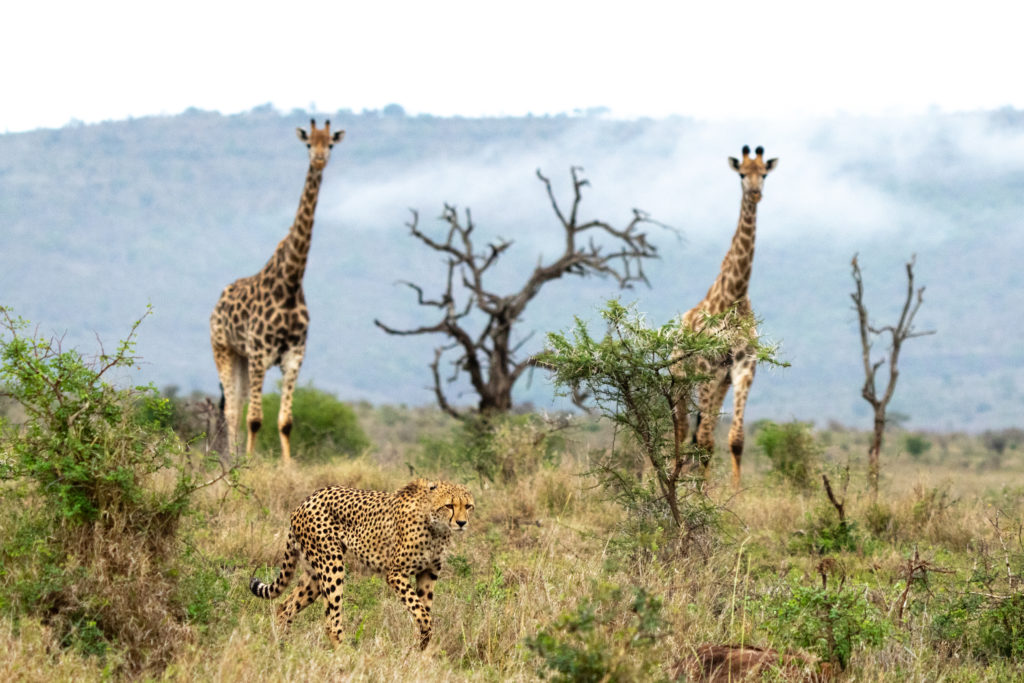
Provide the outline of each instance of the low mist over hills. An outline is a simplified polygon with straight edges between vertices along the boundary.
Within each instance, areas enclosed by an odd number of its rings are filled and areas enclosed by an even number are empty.
[[[443,239],[442,203],[472,208],[478,244],[500,237],[514,241],[494,276],[516,290],[542,255],[555,256],[563,247],[563,234],[534,170],[542,168],[565,205],[571,201],[570,165],[582,166],[591,184],[585,191],[581,214],[624,226],[636,206],[679,231],[649,230],[662,258],[646,267],[651,286],[619,293],[611,280],[567,278],[547,286],[521,322],[525,354],[541,349],[546,331],[567,329],[576,315],[596,322],[596,309],[611,295],[636,304],[657,325],[699,302],[715,277],[736,226],[740,200],[739,180],[725,162],[745,144],[762,146],[780,165],[767,180],[759,214],[751,297],[765,337],[781,343],[781,355],[792,367],[758,372],[747,418],[830,420],[867,426],[869,408],[859,395],[864,376],[851,298],[850,259],[858,252],[871,316],[879,324],[894,322],[906,289],[903,263],[915,253],[917,283],[926,287],[917,327],[938,333],[906,342],[893,409],[909,416],[908,426],[960,430],[1018,426],[1024,407],[1024,351],[1019,258],[1024,246],[1024,113],[1010,110],[965,115],[712,123],[684,119],[621,121],[591,115],[484,119],[408,117],[394,105],[381,112],[329,114],[333,127],[348,131],[325,172],[304,286],[313,322],[301,378],[348,400],[416,404],[432,402],[427,365],[441,337],[391,337],[372,325],[375,317],[397,328],[437,322],[400,280],[413,281],[434,297],[444,286],[443,260],[408,235],[409,208],[418,209],[421,229]],[[0,303],[87,354],[97,348],[96,336],[112,346],[152,302],[155,314],[139,329],[140,381],[217,393],[217,378],[208,342],[208,316],[225,284],[260,270],[292,222],[307,166],[306,152],[293,134],[311,115],[262,107],[234,117],[191,109],[181,115],[0,135]],[[539,370],[518,387],[518,398],[542,409],[565,407]]]

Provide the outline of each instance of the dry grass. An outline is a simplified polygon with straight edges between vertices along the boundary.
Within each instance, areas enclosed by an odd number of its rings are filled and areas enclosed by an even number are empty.
[[[272,617],[275,604],[253,598],[246,588],[252,572],[269,577],[280,558],[291,510],[314,489],[329,483],[392,490],[408,481],[420,434],[408,421],[440,434],[447,424],[428,412],[359,407],[359,415],[378,450],[360,459],[285,468],[274,462],[259,462],[243,474],[252,496],[222,490],[205,490],[181,552],[189,552],[198,576],[225,580],[223,592],[211,591],[211,617],[183,625],[166,653],[153,652],[169,662],[158,677],[171,681],[387,681],[532,681],[541,677],[541,660],[523,644],[606,587],[643,588],[661,600],[665,627],[653,643],[637,650],[618,640],[634,618],[623,600],[602,602],[596,608],[608,656],[642,660],[651,679],[664,678],[703,644],[743,644],[793,651],[791,642],[774,642],[760,622],[773,617],[756,602],[792,581],[818,585],[820,556],[797,548],[801,531],[832,509],[819,489],[802,496],[774,480],[752,447],[744,473],[744,490],[736,496],[726,487],[727,465],[718,455],[710,495],[728,510],[718,542],[704,554],[663,556],[656,552],[630,552],[611,542],[623,514],[619,508],[604,499],[585,472],[588,452],[608,436],[603,431],[582,432],[572,438],[558,465],[546,466],[506,484],[468,480],[478,503],[468,532],[456,540],[435,591],[435,640],[421,654],[411,618],[380,578],[356,569],[345,586],[346,642],[336,650],[329,649],[320,605],[304,611],[288,633],[279,632]],[[986,661],[955,647],[939,652],[928,629],[941,595],[964,585],[980,552],[1002,561],[1002,542],[1018,542],[1007,533],[1001,540],[992,521],[998,507],[1005,532],[1024,519],[1019,482],[1024,482],[1024,458],[1018,450],[1003,453],[1000,471],[990,471],[980,441],[959,437],[915,460],[897,450],[882,455],[885,525],[873,533],[866,522],[872,510],[862,488],[864,451],[855,432],[831,432],[826,439],[832,468],[850,465],[851,482],[846,491],[848,517],[858,523],[858,547],[833,554],[839,570],[893,619],[906,561],[913,551],[952,574],[933,574],[909,593],[906,621],[879,647],[857,649],[839,680],[992,681],[1024,677],[1021,663],[995,657]],[[0,620],[0,645],[7,650],[0,671],[2,680],[101,680],[110,662],[60,649],[44,625],[25,619],[16,626]],[[107,557],[89,559],[95,580],[109,580],[125,549],[114,547]]]

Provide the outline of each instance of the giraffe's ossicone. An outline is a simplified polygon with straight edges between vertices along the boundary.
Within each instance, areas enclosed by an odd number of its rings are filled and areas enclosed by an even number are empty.
[[[312,119],[310,130],[297,129],[298,138],[309,148],[309,166],[295,219],[287,235],[281,240],[269,261],[257,274],[236,280],[224,289],[210,317],[211,343],[223,394],[223,410],[227,428],[228,452],[233,456],[239,449],[238,426],[242,405],[248,398],[246,453],[252,453],[256,435],[262,424],[262,389],[266,370],[275,365],[281,366],[282,386],[278,424],[283,460],[288,463],[291,457],[290,441],[293,394],[305,352],[309,315],[303,292],[302,282],[311,241],[314,216],[323,174],[333,146],[342,140],[345,131],[331,133],[329,120],[320,130]]]

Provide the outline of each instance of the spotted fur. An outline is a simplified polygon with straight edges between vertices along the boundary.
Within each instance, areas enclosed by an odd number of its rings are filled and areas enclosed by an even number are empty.
[[[312,120],[310,132],[297,128],[298,138],[308,147],[309,165],[297,213],[288,234],[281,241],[270,259],[258,274],[236,280],[223,290],[210,318],[211,345],[223,393],[222,407],[227,426],[228,452],[233,456],[239,448],[238,425],[243,403],[248,399],[246,453],[252,453],[256,436],[263,423],[261,395],[266,372],[276,364],[282,371],[281,401],[277,419],[283,461],[288,462],[291,456],[290,441],[293,396],[305,351],[309,319],[302,283],[312,236],[314,216],[323,175],[332,147],[343,139],[344,131],[330,132],[330,121],[320,130]]]
[[[284,560],[276,579],[269,585],[254,577],[250,582],[250,591],[258,597],[273,600],[287,587],[301,560],[305,574],[277,610],[278,623],[287,628],[298,613],[322,595],[326,603],[327,633],[333,645],[339,644],[342,637],[341,607],[346,558],[353,558],[372,570],[381,573],[409,611],[419,629],[421,650],[428,645],[432,630],[431,610],[434,586],[440,572],[442,554],[452,537],[452,531],[462,531],[468,523],[468,515],[474,506],[473,497],[465,486],[445,481],[433,482],[418,478],[394,493],[332,486],[316,490],[293,512]],[[416,589],[408,581],[411,575],[416,575]]]
[[[729,156],[729,165],[740,176],[742,196],[739,222],[728,252],[723,260],[719,274],[702,301],[682,316],[682,326],[689,329],[702,329],[706,315],[719,315],[733,308],[740,318],[753,318],[753,311],[748,294],[754,254],[757,206],[761,199],[765,178],[777,165],[778,159],[764,159],[764,149],[758,146],[752,158],[749,146],[743,146],[741,160]],[[710,378],[699,385],[694,440],[708,458],[714,448],[714,433],[725,397],[731,384],[734,394],[732,421],[728,437],[732,462],[732,484],[737,490],[740,485],[742,452],[744,445],[744,423],[745,409],[756,368],[756,358],[749,340],[756,335],[756,329],[751,328],[749,336],[739,341],[728,356],[715,365],[704,358],[696,363],[695,372]],[[681,394],[673,399],[676,444],[685,443],[689,427],[688,395]],[[683,375],[687,373],[686,363],[673,365],[672,372]]]

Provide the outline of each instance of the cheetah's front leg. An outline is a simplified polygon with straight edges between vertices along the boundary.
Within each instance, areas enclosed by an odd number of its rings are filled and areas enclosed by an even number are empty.
[[[395,572],[388,572],[386,579],[388,584],[396,593],[411,614],[420,631],[420,650],[425,649],[429,643],[432,631],[432,626],[430,613],[421,600],[405,575]]]
[[[435,559],[429,568],[417,574],[417,596],[420,600],[427,614],[430,615],[432,608],[434,586],[438,578],[441,566],[440,560]]]

